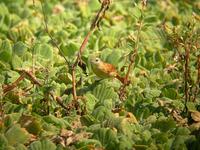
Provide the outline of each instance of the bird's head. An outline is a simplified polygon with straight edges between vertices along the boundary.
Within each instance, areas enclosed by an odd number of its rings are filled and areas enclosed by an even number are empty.
[[[102,62],[100,58],[96,57],[94,57],[90,59],[91,64],[94,65],[98,65]]]

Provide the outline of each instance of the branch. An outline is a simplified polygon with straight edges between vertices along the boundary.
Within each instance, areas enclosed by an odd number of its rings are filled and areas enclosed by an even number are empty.
[[[55,99],[57,103],[62,107],[68,111],[70,109],[68,107],[63,104],[62,99],[61,97],[57,96],[54,95],[53,92],[48,93],[50,94],[54,101]]]
[[[14,88],[18,86],[19,83],[23,80],[24,80],[24,79],[27,75],[29,79],[33,84],[36,84],[40,86],[42,85],[31,73],[31,72],[24,70],[16,70],[22,73],[21,74],[19,78],[15,81],[9,85],[4,86],[3,89],[3,93],[5,94],[10,91],[14,89]]]
[[[135,61],[135,58],[138,53],[139,44],[140,40],[140,34],[142,27],[142,16],[140,21],[139,19],[139,23],[137,33],[135,45],[133,49],[129,54],[129,57],[130,63],[128,67],[128,70],[124,78],[124,82],[122,86],[120,87],[119,92],[119,96],[122,101],[126,95],[126,90],[125,92],[126,85],[127,87],[130,83],[130,80],[129,79],[131,71]],[[142,13],[144,9],[147,4],[147,0],[142,0],[142,4],[141,15],[143,15]]]
[[[197,58],[197,75],[196,86],[194,94],[193,103],[195,101],[199,92],[200,84],[200,55],[198,55]]]
[[[31,74],[33,73],[25,70],[21,70],[22,72],[26,72],[24,73],[29,77],[31,82],[34,82],[32,83],[40,86],[42,86],[42,84]]]
[[[26,74],[24,73],[26,72],[23,72],[18,79],[17,79],[12,83],[9,85],[7,85],[3,86],[3,93],[6,94],[7,92],[12,90],[16,87],[17,87],[21,80],[22,81],[24,79]]]
[[[100,3],[102,4],[100,9],[97,14],[94,20],[91,25],[90,29],[83,41],[80,47],[77,58],[76,58],[75,62],[72,66],[72,92],[74,101],[78,100],[77,99],[76,86],[76,77],[75,72],[76,68],[80,61],[81,64],[82,62],[81,57],[83,52],[85,48],[89,38],[93,31],[98,27],[100,22],[103,18],[105,14],[106,10],[108,10],[110,3],[111,3],[110,0],[104,0]]]
[[[44,20],[44,24],[45,30],[48,35],[53,43],[53,44],[59,51],[61,55],[64,59],[67,64],[70,65],[69,61],[68,61],[63,52],[58,45],[53,37],[50,33],[48,27],[48,20],[44,10],[44,0],[41,0],[42,13],[43,13]]]
[[[189,99],[188,86],[188,82],[189,68],[189,64],[190,50],[187,43],[184,44],[185,54],[185,67],[184,72],[185,86],[185,91],[184,89],[185,95],[185,109],[187,113],[188,108],[187,107],[187,103]]]
[[[140,34],[142,26],[142,20],[140,20],[139,23],[139,25],[137,33],[136,42],[135,46],[133,50],[129,55],[130,55],[129,60],[130,60],[130,64],[129,64],[127,73],[125,77],[128,82],[129,75],[133,65],[134,65],[135,58],[136,54],[137,56],[138,50],[140,39]]]
[[[31,82],[40,86],[41,88],[42,84],[31,74],[31,72],[24,70],[16,70],[22,73],[21,74],[19,78],[11,84],[9,85],[4,86],[3,89],[3,93],[5,94],[10,91],[14,89],[14,88],[18,86],[21,81],[24,80],[25,76],[26,78],[26,74],[30,79]],[[53,92],[50,92],[50,94],[54,100],[56,100],[57,103],[62,107],[67,110],[69,110],[68,107],[63,104],[62,99],[58,96],[54,96]],[[30,90],[29,88],[28,90]]]

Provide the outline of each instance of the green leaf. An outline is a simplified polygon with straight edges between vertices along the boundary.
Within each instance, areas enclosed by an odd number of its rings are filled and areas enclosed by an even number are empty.
[[[5,78],[3,75],[0,75],[0,84],[3,85]]]
[[[34,135],[37,135],[41,132],[42,128],[41,122],[35,117],[26,115],[22,115],[20,119],[19,118],[19,122],[23,128],[24,128],[30,133]]]
[[[13,55],[12,60],[11,64],[12,62],[12,66],[15,70],[16,69],[22,68],[23,61],[22,60],[18,55]]]
[[[70,125],[67,121],[62,118],[58,118],[52,115],[48,115],[50,116],[44,116],[43,118],[46,122],[54,125],[61,128],[66,128],[70,127]]]
[[[156,51],[154,55],[154,59],[155,63],[158,63],[163,62],[164,59],[159,50],[157,51]]]
[[[91,11],[95,11],[99,9],[100,7],[100,3],[97,1],[90,1],[89,4],[88,4],[91,9]]]
[[[176,150],[180,149],[183,150],[187,150],[187,148],[185,142],[188,138],[187,136],[183,136],[179,135],[175,137],[173,142],[172,145],[171,149],[176,149],[174,150],[178,149]]]
[[[87,112],[91,113],[93,110],[97,100],[95,96],[89,93],[88,92],[85,96],[86,100],[86,106]]]
[[[20,113],[13,113],[6,115],[4,121],[4,122],[5,127],[9,127],[12,126],[16,121],[17,123],[21,115]]]
[[[27,148],[22,144],[18,144],[15,146],[15,150],[27,150]]]
[[[173,88],[164,88],[163,90],[162,88],[162,92],[163,96],[171,99],[176,99],[177,97],[177,91]]]
[[[147,142],[148,141],[152,138],[151,136],[151,132],[147,130],[146,130],[142,132],[142,139]]]
[[[93,92],[92,92],[94,96],[102,102],[109,99],[113,99],[117,97],[116,93],[115,93],[113,88],[108,86],[104,83],[100,84],[96,87],[94,88]]]
[[[53,59],[53,50],[51,46],[47,44],[36,44],[34,48],[36,55],[38,55],[45,59],[53,60],[51,59]]]
[[[176,125],[175,121],[169,118],[159,118],[153,125],[153,127],[159,129],[163,132],[168,132],[166,131],[173,130],[176,126]]]
[[[11,56],[8,52],[4,51],[0,53],[0,60],[5,62],[9,62],[11,60]]]
[[[168,133],[164,132],[160,132],[162,133],[157,133],[152,136],[152,138],[156,140],[156,143],[161,143],[161,144],[166,142],[168,139],[168,135],[169,137]]]
[[[146,98],[151,99],[157,97],[159,97],[161,93],[161,91],[157,89],[154,89],[146,88],[143,92]]]
[[[105,128],[101,128],[97,130],[95,130],[93,135],[92,138],[99,140],[101,143],[105,148],[105,149],[110,150],[112,150],[116,148],[118,144],[119,141],[118,141],[116,133],[113,130]]]
[[[191,133],[189,129],[185,127],[178,127],[176,131],[176,135],[189,135]]]
[[[97,148],[101,148],[102,146],[99,140],[91,139],[84,139],[82,140],[76,144],[76,148],[79,149],[89,149],[92,147],[90,146]]]
[[[68,22],[65,27],[65,28],[68,32],[72,34],[72,33],[76,33],[78,30],[77,26],[76,25],[69,22]]]
[[[88,7],[88,4],[83,1],[80,1],[78,4],[81,14],[83,17],[88,17],[91,13],[90,7]]]
[[[47,139],[45,139],[40,141],[36,141],[32,143],[31,142],[30,149],[31,150],[56,150],[56,145],[54,143]]]
[[[11,146],[9,146],[5,148],[7,149],[5,150],[16,150],[15,147]]]
[[[196,109],[196,104],[193,102],[187,102],[186,104],[189,111],[195,111]]]
[[[19,105],[11,103],[12,102],[7,102],[5,103],[3,109],[4,107],[4,111],[5,113],[9,113],[18,112],[16,111],[19,107]]]
[[[27,49],[27,47],[23,42],[19,41],[20,42],[15,43],[13,47],[13,52],[17,55],[21,57],[26,53]]]
[[[144,22],[151,23],[156,22],[157,21],[157,17],[153,15],[148,15],[148,16],[144,18]]]
[[[134,143],[132,139],[127,137],[128,136],[126,136],[122,134],[119,139],[119,147],[118,148],[119,150],[123,150],[132,149],[133,143]]]
[[[4,3],[1,3],[0,6],[0,14],[1,16],[6,14],[10,14],[9,13],[8,9]]]
[[[109,118],[114,117],[114,116],[111,111],[107,108],[103,106],[100,106],[98,107],[94,110],[92,114],[96,119],[100,121],[104,121],[104,120]]]
[[[138,19],[141,17],[141,10],[137,7],[135,7],[132,12],[134,18],[135,16],[137,20]]]
[[[103,127],[114,128],[116,129],[119,134],[126,135],[128,137],[132,137],[133,133],[133,129],[131,125],[131,123],[136,123],[134,119],[133,121],[133,118],[126,118],[122,116],[118,117],[112,117],[108,118],[102,123]]]
[[[63,46],[65,45],[61,45],[61,50],[63,51],[64,55],[70,57],[74,56],[76,51],[78,51],[79,47],[80,46],[76,43],[71,41],[71,43],[70,41],[67,45]]]
[[[2,71],[10,69],[10,65],[0,60],[0,72],[2,72]],[[2,75],[3,75],[3,74],[2,73]]]
[[[96,120],[93,116],[89,115],[84,115],[82,116],[81,116],[80,120],[82,125],[89,126],[97,122]]]
[[[119,61],[121,56],[121,52],[120,51],[115,49],[116,50],[111,51],[113,52],[107,56],[106,62],[110,63],[117,67],[119,65]]]
[[[4,40],[4,42],[3,40],[0,46],[0,60],[8,63],[11,59],[12,55],[12,48],[10,42],[8,40]]]
[[[0,150],[5,150],[8,145],[8,142],[6,138],[3,134],[0,134]]]
[[[27,142],[28,142],[28,141],[30,137],[30,136],[27,131],[23,128],[21,128],[19,124],[16,124],[14,125],[10,128],[8,130],[5,134],[5,136],[7,139],[9,144],[12,145],[19,143],[23,144]]]
[[[14,71],[9,70],[11,71],[7,72],[7,74],[9,78],[7,80],[11,83],[15,82],[19,77],[20,76],[18,72]]]

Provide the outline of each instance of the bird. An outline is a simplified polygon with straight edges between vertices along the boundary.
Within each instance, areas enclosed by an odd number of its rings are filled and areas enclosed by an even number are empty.
[[[104,62],[99,58],[97,57],[93,57],[90,59],[91,65],[91,67],[94,73],[99,77],[104,79],[107,78],[115,78],[122,82],[123,83],[125,82],[125,78],[120,76],[117,70],[112,64]]]

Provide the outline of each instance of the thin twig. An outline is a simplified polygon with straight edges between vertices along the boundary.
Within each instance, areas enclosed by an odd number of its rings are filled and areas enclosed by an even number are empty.
[[[30,81],[34,84],[36,84],[40,86],[42,85],[31,73],[31,72],[24,70],[18,70],[16,71],[22,72],[19,78],[16,79],[12,84],[4,86],[3,89],[3,93],[6,94],[7,92],[12,90],[16,87],[17,87],[20,82],[21,81],[22,81],[27,75],[29,79],[30,77]]]
[[[185,86],[184,84],[185,88],[184,92],[185,94],[185,109],[187,113],[188,107],[187,109],[187,104],[189,96],[188,89],[188,82],[189,68],[188,69],[189,65],[190,51],[190,50],[187,43],[185,45],[184,43],[185,53],[185,67],[184,74]]]
[[[142,26],[142,20],[140,20],[139,23],[139,27],[137,33],[136,41],[135,46],[133,50],[130,54],[130,63],[128,67],[128,70],[126,75],[126,79],[128,82],[128,78],[133,65],[134,65],[135,57],[137,55],[139,46],[140,38],[140,34]],[[142,9],[143,11],[143,8]]]
[[[42,86],[42,84],[33,76],[31,72],[24,70],[22,71],[26,73],[26,74],[30,79],[30,81],[37,85]]]
[[[26,73],[24,72],[20,75],[21,76],[14,81],[14,82],[9,85],[4,86],[3,89],[3,93],[5,94],[10,91],[12,90],[16,87],[17,87],[21,80],[22,81],[25,77]]]
[[[68,107],[63,104],[62,99],[61,97],[57,96],[54,95],[53,92],[51,92],[49,93],[54,100],[56,100],[57,103],[62,107],[68,111],[69,110]]]
[[[62,56],[65,60],[65,62],[66,62],[69,67],[70,65],[70,64],[66,57],[65,56],[63,52],[58,45],[53,37],[50,33],[48,27],[48,22],[47,17],[44,10],[44,1],[41,1],[42,10],[44,18],[44,25],[46,33],[47,33],[54,45],[59,51]],[[54,98],[53,94],[51,93],[50,93],[52,97],[56,100],[59,105],[65,109],[67,109],[67,107],[61,102],[59,97]],[[73,75],[72,76],[73,78]]]
[[[140,34],[142,27],[142,18],[143,18],[142,16],[140,21],[139,19],[139,23],[137,33],[135,45],[132,51],[130,52],[129,56],[130,64],[129,64],[127,72],[125,76],[124,83],[120,88],[119,92],[119,96],[121,100],[123,100],[126,94],[125,88],[129,85],[130,81],[129,79],[131,71],[133,67],[135,60],[135,58],[138,53],[139,44],[140,40]],[[144,4],[144,1],[142,1],[142,7],[141,12],[143,12],[144,8],[146,5],[146,0]],[[143,15],[142,13],[141,15]]]
[[[81,45],[79,50],[78,55],[73,65],[72,66],[72,90],[73,88],[72,92],[74,101],[75,103],[77,99],[76,86],[76,73],[75,75],[76,68],[79,62],[82,62],[81,57],[83,52],[85,48],[89,38],[92,32],[98,27],[100,22],[103,18],[107,9],[108,9],[110,4],[110,0],[104,0],[102,3],[101,7],[96,16],[94,20],[91,25],[90,29],[83,41]]]
[[[48,35],[53,43],[53,44],[59,51],[61,55],[64,59],[67,64],[70,65],[69,61],[68,61],[63,52],[60,48],[57,43],[53,37],[50,33],[48,27],[48,21],[47,17],[45,13],[44,6],[44,0],[41,0],[42,13],[43,13],[44,20],[44,24],[45,30]]]
[[[195,90],[194,95],[193,101],[194,103],[196,99],[199,92],[200,84],[200,55],[198,55],[197,58],[197,77]]]
[[[21,81],[25,79],[26,76],[28,76],[31,82],[33,82],[35,84],[39,85],[41,88],[42,84],[31,74],[31,72],[24,70],[16,70],[22,73],[21,74],[19,78],[11,84],[9,85],[4,86],[3,89],[3,93],[5,94],[10,91],[17,87]],[[67,108],[62,102],[62,99],[59,97],[58,96],[54,96],[53,92],[50,92],[50,94],[54,100],[56,100],[57,103],[62,107],[67,110],[68,110],[68,106]],[[28,89],[26,91],[31,89],[33,86]]]
[[[106,10],[110,9],[109,8],[109,6],[111,2],[110,0],[104,0],[100,3],[102,3],[101,7],[96,16],[94,20],[91,25],[90,30],[92,30],[96,28],[97,26],[99,29],[100,24],[99,26],[101,20],[102,20],[105,15]]]

